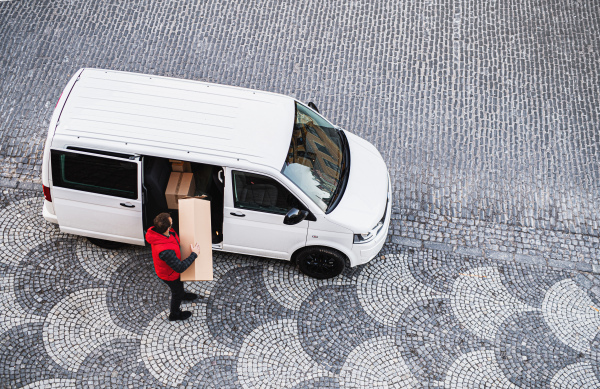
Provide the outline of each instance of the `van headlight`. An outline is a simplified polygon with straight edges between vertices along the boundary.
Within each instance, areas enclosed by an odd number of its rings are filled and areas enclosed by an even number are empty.
[[[390,191],[388,191],[386,204],[384,212],[382,217],[375,227],[374,227],[369,231],[365,233],[355,234],[353,240],[354,244],[361,244],[366,243],[374,239],[384,226],[390,200]],[[391,188],[389,178],[388,180],[388,187]]]
[[[354,234],[354,243],[357,244],[361,244],[366,243],[374,239],[375,237],[383,227],[384,223],[381,220],[375,227],[368,232],[359,234]]]
[[[370,232],[362,234],[354,234],[354,243],[356,244],[365,243],[373,239],[374,237],[374,235]]]

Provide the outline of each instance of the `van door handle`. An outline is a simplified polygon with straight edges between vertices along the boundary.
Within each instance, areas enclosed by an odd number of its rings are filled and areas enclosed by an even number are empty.
[[[245,217],[245,214],[231,212],[230,214],[237,217]]]
[[[133,208],[136,206],[130,203],[120,203],[121,206],[129,208]]]

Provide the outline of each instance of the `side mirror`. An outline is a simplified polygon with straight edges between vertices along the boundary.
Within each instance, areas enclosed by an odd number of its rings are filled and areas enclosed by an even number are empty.
[[[315,105],[312,101],[307,103],[308,107],[309,107],[318,113],[320,113],[316,105]]]
[[[285,216],[283,223],[287,225],[294,225],[299,223],[305,219],[309,214],[309,212],[305,210],[300,210],[296,208],[293,208],[289,210]]]

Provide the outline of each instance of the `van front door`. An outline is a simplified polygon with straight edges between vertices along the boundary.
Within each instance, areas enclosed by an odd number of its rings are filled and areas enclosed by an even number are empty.
[[[286,213],[292,208],[304,208],[301,204],[284,186],[274,179],[259,174],[234,170],[228,176],[232,179],[226,179],[225,186],[225,201],[223,223],[223,249],[227,251],[287,260],[295,250],[306,245],[306,238],[309,223],[305,220],[295,225],[285,225],[283,221]]]
[[[94,238],[140,245],[144,244],[141,183],[141,163],[138,157],[99,155],[89,152],[66,150],[51,150],[51,191],[53,204],[61,231]]]

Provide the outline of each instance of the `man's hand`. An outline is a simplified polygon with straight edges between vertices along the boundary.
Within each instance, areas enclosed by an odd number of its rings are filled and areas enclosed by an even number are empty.
[[[191,247],[192,252],[197,253],[195,254],[199,256],[201,247],[199,243],[195,242],[195,243],[190,245]]]

